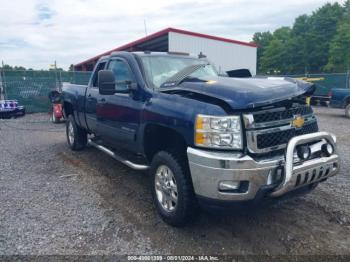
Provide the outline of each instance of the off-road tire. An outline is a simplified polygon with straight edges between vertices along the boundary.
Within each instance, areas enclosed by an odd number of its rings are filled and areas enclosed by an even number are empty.
[[[195,196],[188,166],[187,160],[182,157],[180,153],[172,152],[170,150],[158,152],[153,158],[150,170],[150,174],[152,185],[152,192],[155,205],[158,213],[163,220],[164,221],[172,226],[179,227],[183,226],[193,221],[198,212],[197,202]],[[177,203],[174,211],[166,211],[158,200],[156,194],[156,188],[155,184],[156,174],[158,168],[163,165],[167,166],[172,172],[175,178],[177,187]]]
[[[85,130],[81,128],[77,125],[73,115],[69,115],[66,122],[66,135],[68,144],[71,149],[75,151],[81,150],[85,148],[87,144],[87,134]],[[71,133],[74,137],[73,136],[73,141],[70,137]],[[70,133],[70,128],[72,128],[72,132]]]

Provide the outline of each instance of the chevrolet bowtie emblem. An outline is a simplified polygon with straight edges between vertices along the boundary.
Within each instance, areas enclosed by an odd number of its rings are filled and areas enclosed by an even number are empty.
[[[291,122],[291,126],[296,127],[294,128],[299,128],[303,127],[303,126],[305,122],[304,116],[303,118],[301,115],[295,115],[293,121]]]

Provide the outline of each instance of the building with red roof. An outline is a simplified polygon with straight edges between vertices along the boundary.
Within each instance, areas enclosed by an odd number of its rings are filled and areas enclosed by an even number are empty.
[[[216,36],[209,35],[173,28],[167,28],[129,43],[105,52],[74,65],[74,69],[77,71],[92,71],[96,63],[100,57],[111,54],[112,52],[119,51],[142,51],[165,52],[174,52],[189,53],[193,55],[204,54],[217,68],[220,72],[244,68],[249,69],[253,75],[256,73],[257,55],[257,45],[255,44]]]

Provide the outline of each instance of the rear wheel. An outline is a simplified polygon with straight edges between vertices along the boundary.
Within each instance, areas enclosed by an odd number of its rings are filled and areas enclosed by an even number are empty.
[[[347,105],[345,109],[345,116],[348,118],[350,118],[350,103],[348,104]]]
[[[157,211],[163,220],[167,223],[174,226],[182,226],[191,221],[195,217],[197,209],[196,201],[192,185],[189,174],[188,168],[184,161],[175,153],[164,151],[160,151],[154,156],[151,167],[151,175],[152,179],[154,200]]]
[[[73,116],[74,115],[69,115],[67,120],[66,123],[66,132],[67,140],[69,147],[73,150],[81,150],[85,148],[87,144],[87,134],[85,130],[81,128],[77,125]]]

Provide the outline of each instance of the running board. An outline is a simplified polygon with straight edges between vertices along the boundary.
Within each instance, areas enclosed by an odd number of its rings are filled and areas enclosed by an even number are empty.
[[[131,168],[135,170],[145,170],[149,169],[149,166],[145,165],[136,164],[127,160],[116,154],[114,152],[107,148],[94,142],[90,139],[88,139],[88,144],[102,151],[112,157],[118,161]]]

